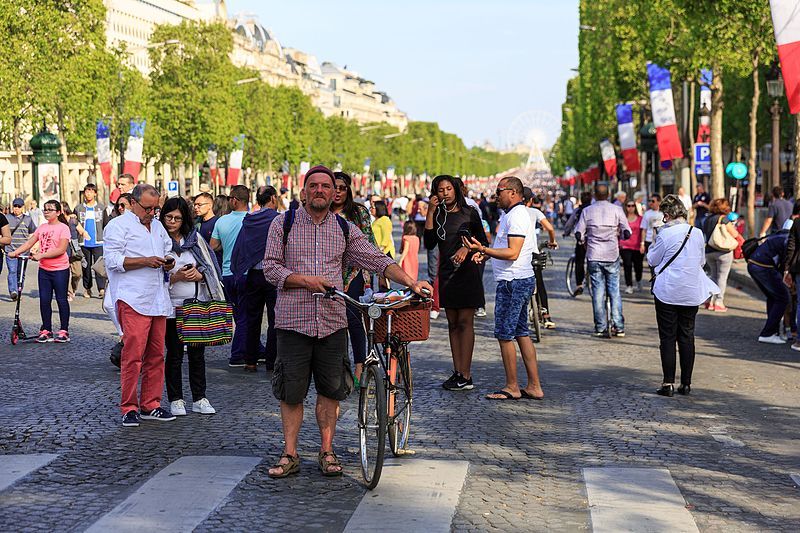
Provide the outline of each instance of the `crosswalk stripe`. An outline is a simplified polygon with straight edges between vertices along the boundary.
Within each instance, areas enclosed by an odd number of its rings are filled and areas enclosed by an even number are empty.
[[[30,473],[46,465],[58,457],[56,454],[26,454],[22,455],[0,455],[0,491],[4,490],[14,484],[16,481]]]
[[[695,533],[699,531],[682,495],[668,469],[644,468],[583,468],[583,474],[586,485],[593,529],[594,533],[633,531],[663,531]]]
[[[215,456],[189,456],[179,458],[148,480],[134,493],[101,518],[86,531],[91,533],[122,532],[138,533],[145,532],[190,532],[215,510],[236,486],[262,459],[254,457]]]
[[[468,469],[469,463],[465,461],[455,461],[412,459],[393,460],[385,462],[378,488],[365,494],[346,526],[345,533],[382,531],[391,532],[425,531],[426,533],[449,532]]]

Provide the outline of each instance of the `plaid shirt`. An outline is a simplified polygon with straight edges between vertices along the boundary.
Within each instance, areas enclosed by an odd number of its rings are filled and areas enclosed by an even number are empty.
[[[305,208],[298,208],[285,250],[283,246],[283,224],[285,213],[276,217],[269,229],[263,265],[266,280],[278,288],[275,327],[318,338],[326,337],[347,326],[345,306],[341,301],[313,297],[311,292],[304,288],[284,288],[284,282],[292,273],[325,277],[339,289],[343,289],[343,267],[349,265],[382,274],[395,261],[382,254],[351,222],[348,240],[346,244],[342,230],[332,213],[328,213],[321,223],[316,226]]]

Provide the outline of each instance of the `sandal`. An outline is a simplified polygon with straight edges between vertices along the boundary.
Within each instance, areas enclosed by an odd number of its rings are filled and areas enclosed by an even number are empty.
[[[320,470],[325,477],[334,477],[341,476],[343,472],[342,466],[336,455],[333,451],[320,451],[318,457],[318,462]],[[329,456],[333,458],[333,461],[326,461],[326,457],[330,457]],[[335,468],[339,466],[339,470],[331,470],[331,468]]]
[[[284,478],[290,475],[298,473],[300,470],[300,460],[299,455],[282,454],[279,460],[272,468],[281,468],[281,473],[268,473],[269,477],[274,478]],[[279,462],[284,458],[288,458],[290,462],[283,464]]]
[[[539,397],[535,396],[524,389],[521,389],[521,398],[523,399],[538,400],[543,400],[544,396]]]
[[[514,400],[518,400],[522,397],[517,397],[513,396],[510,392],[503,390],[498,390],[484,396],[488,400],[501,401]],[[503,396],[499,398],[497,397],[491,397],[496,395]]]

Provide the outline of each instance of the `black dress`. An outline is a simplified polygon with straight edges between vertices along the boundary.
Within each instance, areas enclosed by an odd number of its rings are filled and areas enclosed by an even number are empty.
[[[458,211],[447,213],[441,205],[436,212],[433,230],[425,229],[424,236],[425,247],[430,250],[439,245],[439,264],[438,273],[440,306],[446,309],[477,308],[486,306],[480,266],[471,261],[472,253],[468,254],[466,259],[457,269],[451,258],[462,246],[461,238],[457,233],[462,229],[468,229],[472,235],[485,246],[489,246],[479,215],[473,207],[467,206]]]

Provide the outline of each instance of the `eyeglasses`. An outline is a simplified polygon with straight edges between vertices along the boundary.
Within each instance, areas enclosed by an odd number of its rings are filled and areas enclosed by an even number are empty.
[[[495,192],[498,197],[502,192],[512,190],[511,188],[500,188],[498,187]]]
[[[134,199],[133,198],[133,202],[134,202],[139,205],[139,206],[146,214],[150,214],[154,212],[158,209],[158,206],[144,207],[138,200]]]
[[[57,209],[53,208],[45,208],[44,207],[43,212],[57,212]]]
[[[348,189],[348,187],[346,186],[338,186],[334,189],[338,192],[346,192]]]
[[[195,207],[202,207],[212,205],[208,202],[198,203],[196,201],[194,204]]]
[[[165,215],[164,218],[167,221],[171,221],[180,223],[183,219],[182,216]]]
[[[635,203],[629,203],[625,205],[627,206],[625,207],[635,207]]]

